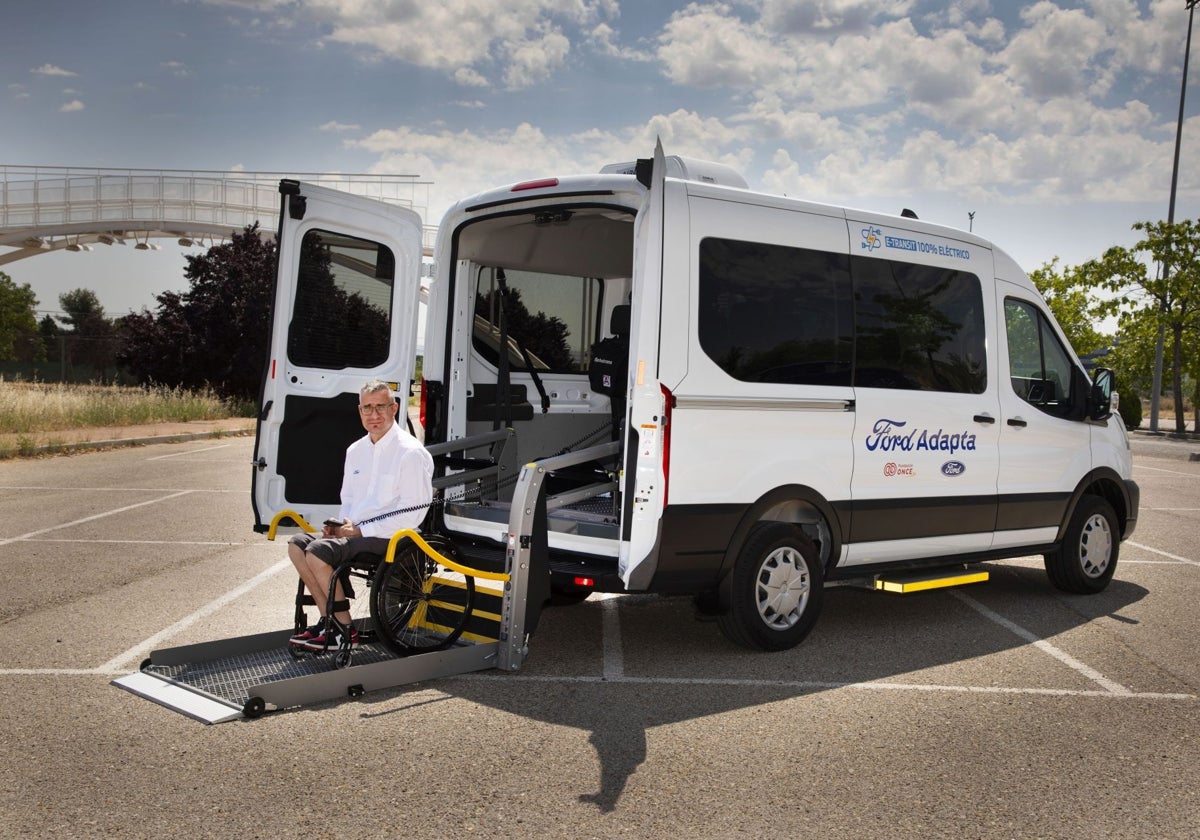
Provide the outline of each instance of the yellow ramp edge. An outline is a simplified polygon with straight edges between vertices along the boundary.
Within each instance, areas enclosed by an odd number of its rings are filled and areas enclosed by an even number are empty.
[[[875,590],[904,594],[921,591],[985,582],[989,579],[989,571],[972,570],[968,571],[940,572],[922,575],[894,576],[875,576]]]

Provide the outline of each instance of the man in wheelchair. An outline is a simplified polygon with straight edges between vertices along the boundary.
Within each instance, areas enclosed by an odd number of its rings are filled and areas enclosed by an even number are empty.
[[[433,498],[433,459],[420,442],[395,421],[400,407],[387,383],[373,379],[360,388],[359,415],[367,434],[346,449],[339,518],[327,520],[321,534],[301,534],[289,539],[288,555],[321,614],[317,623],[290,638],[291,646],[316,651],[341,648],[348,633],[350,646],[357,644],[358,633],[352,624],[347,597],[354,597],[347,581],[332,579],[335,568],[359,553],[384,554],[394,531],[419,527]],[[333,589],[333,615],[326,615],[331,585]]]

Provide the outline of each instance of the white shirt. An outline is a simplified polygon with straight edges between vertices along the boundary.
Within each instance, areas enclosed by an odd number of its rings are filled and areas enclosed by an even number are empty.
[[[394,423],[378,442],[373,443],[368,434],[347,448],[341,494],[341,515],[357,525],[364,536],[389,538],[398,530],[418,527],[426,515],[427,506],[361,526],[360,521],[397,510],[429,504],[432,499],[433,460],[420,441]]]

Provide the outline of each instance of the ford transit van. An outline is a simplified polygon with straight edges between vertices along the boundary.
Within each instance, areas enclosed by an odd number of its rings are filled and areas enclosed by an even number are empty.
[[[283,182],[278,286],[257,441],[254,502],[260,528],[284,507],[321,519],[336,511],[343,448],[359,433],[353,408],[360,383],[375,376],[397,383],[403,399],[414,372],[420,306],[425,305],[420,408],[425,443],[483,441],[484,449],[438,461],[443,476],[491,463],[493,479],[469,481],[440,500],[429,521],[478,563],[503,556],[516,466],[578,452],[582,462],[549,472],[545,523],[554,598],[568,602],[594,591],[692,594],[734,642],[766,651],[793,647],[808,633],[820,612],[824,585],[904,572],[936,574],[998,559],[1041,554],[1052,585],[1077,594],[1104,590],[1137,519],[1138,492],[1109,370],[1088,375],[1032,283],[1010,257],[981,237],[904,216],[890,216],[754,192],[728,167],[668,157],[658,148],[654,158],[591,175],[544,177],[478,194],[454,204],[438,228],[428,289],[422,289],[421,219],[404,209],[291,181]]]

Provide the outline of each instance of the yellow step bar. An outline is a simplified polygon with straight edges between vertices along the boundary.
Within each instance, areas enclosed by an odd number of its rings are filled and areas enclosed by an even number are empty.
[[[955,570],[947,572],[943,570],[938,572],[912,575],[877,575],[874,579],[876,590],[902,594],[909,594],[921,591],[985,582],[989,579],[989,572],[978,570]]]

